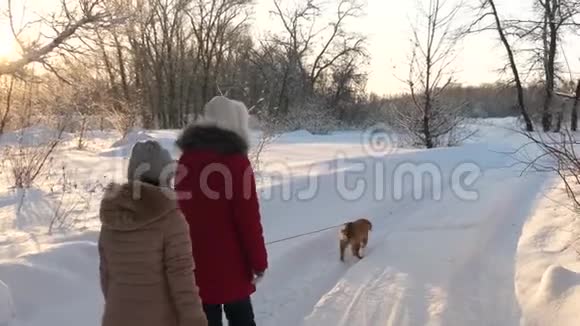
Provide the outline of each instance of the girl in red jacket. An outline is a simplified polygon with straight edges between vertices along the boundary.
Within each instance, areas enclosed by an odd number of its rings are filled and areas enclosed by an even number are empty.
[[[262,277],[267,267],[267,254],[264,241],[254,175],[247,155],[249,144],[248,111],[243,103],[231,100],[221,95],[212,99],[205,107],[204,121],[185,129],[177,141],[178,147],[184,152],[178,163],[180,167],[176,179],[176,190],[179,195],[179,205],[189,224],[194,259],[197,267],[195,273],[204,307],[210,326],[222,326],[222,308],[231,326],[256,326],[250,297],[255,291],[255,281]]]

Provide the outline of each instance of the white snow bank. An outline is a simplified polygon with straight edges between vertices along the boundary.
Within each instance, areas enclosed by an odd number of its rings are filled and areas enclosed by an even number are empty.
[[[309,131],[305,130],[297,130],[295,131],[289,132],[284,134],[284,137],[290,139],[307,138],[311,138],[312,136],[312,135]]]
[[[549,302],[555,299],[565,296],[574,290],[575,287],[580,287],[580,274],[558,265],[551,265],[542,276],[539,288],[534,299],[538,302]]]
[[[578,314],[580,307],[580,274],[558,265],[551,265],[543,274],[539,287],[535,295],[531,298],[527,308],[528,312],[523,321],[523,326],[540,326],[545,325],[574,326],[578,326]]]
[[[0,278],[11,291],[18,325],[41,325],[43,320],[55,320],[55,315],[66,313],[67,317],[62,317],[63,322],[70,319],[68,306],[82,302],[88,312],[93,312],[79,320],[87,320],[86,325],[98,325],[100,311],[98,280],[98,255],[95,242],[79,241],[48,246],[40,253],[23,256],[18,259],[3,262],[0,266]]]
[[[105,157],[113,157],[128,158],[134,145],[139,142],[142,142],[150,140],[154,140],[158,142],[176,158],[178,154],[178,150],[175,144],[175,141],[180,131],[178,130],[139,130],[128,133],[126,136],[112,144],[111,149],[100,152],[100,156]]]
[[[577,219],[577,213],[571,207],[565,191],[558,182],[545,196],[532,216],[525,225],[518,244],[518,251],[516,265],[516,293],[522,312],[522,326],[542,326],[546,325],[573,326],[578,325],[578,313],[580,309],[580,261],[578,257],[576,240],[578,236],[580,223]]]
[[[100,153],[101,156],[108,157],[127,157],[130,153],[132,148],[136,143],[155,139],[146,132],[147,131],[141,130],[137,131],[133,131],[129,133],[121,139],[113,143],[110,150],[106,150]]]
[[[38,146],[59,138],[66,141],[72,139],[74,135],[67,133],[63,133],[60,135],[58,130],[49,128],[42,126],[34,126],[18,130],[8,132],[0,136],[0,146],[5,145],[15,145],[19,144],[25,146]]]

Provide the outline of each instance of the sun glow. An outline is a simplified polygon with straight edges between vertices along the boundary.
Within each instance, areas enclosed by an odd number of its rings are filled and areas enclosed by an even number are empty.
[[[2,29],[0,29],[0,61],[6,61],[13,60],[18,58],[18,53],[16,44],[10,32]]]

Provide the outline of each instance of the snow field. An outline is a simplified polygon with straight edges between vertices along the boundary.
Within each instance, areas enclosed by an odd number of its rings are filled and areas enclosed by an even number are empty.
[[[464,146],[429,151],[381,146],[378,154],[361,142],[367,135],[358,131],[347,131],[321,136],[300,131],[283,135],[270,144],[264,152],[259,187],[266,241],[271,242],[340,224],[359,217],[368,217],[374,224],[365,258],[359,261],[348,253],[345,264],[338,260],[338,228],[268,245],[270,267],[253,298],[258,325],[294,326],[299,325],[442,325],[576,325],[576,313],[580,307],[580,269],[575,244],[578,222],[554,176],[541,173],[520,174],[522,167],[507,153],[523,143],[522,136],[510,130],[516,123],[515,119],[495,119],[477,123],[478,134]],[[0,326],[100,325],[102,302],[98,279],[96,242],[99,226],[97,217],[100,188],[95,187],[86,207],[78,212],[80,222],[49,235],[46,228],[59,197],[48,189],[57,176],[56,171],[24,194],[10,189],[0,193],[0,224],[3,230],[0,240]],[[127,156],[134,142],[155,138],[176,155],[180,155],[172,145],[178,130],[139,131],[118,142],[114,133],[88,132],[87,150],[75,150],[75,137],[68,135],[53,164],[57,172],[63,164],[79,188],[123,179]],[[416,188],[414,176],[399,173],[405,165],[425,172]],[[49,130],[31,130],[27,140],[32,144]],[[350,198],[359,181],[364,191]],[[3,144],[18,141],[18,137],[3,137]],[[76,200],[73,192],[67,200]]]

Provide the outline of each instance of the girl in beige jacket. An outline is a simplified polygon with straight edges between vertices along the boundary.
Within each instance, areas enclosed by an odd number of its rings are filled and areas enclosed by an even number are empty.
[[[188,225],[176,206],[174,194],[163,177],[171,175],[168,171],[173,162],[169,153],[153,140],[135,145],[129,163],[129,182],[123,185],[113,184],[108,187],[101,203],[100,214],[102,225],[99,243],[101,284],[105,302],[105,309],[102,321],[102,326],[207,326],[207,320],[203,311],[194,276],[194,265]]]

